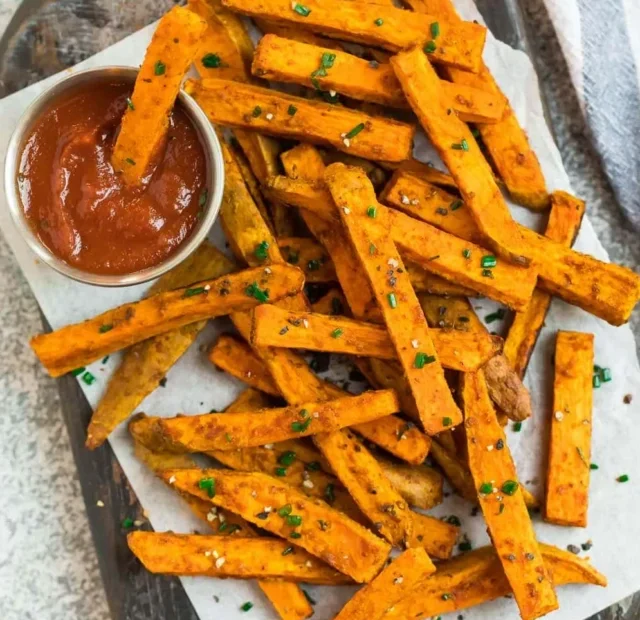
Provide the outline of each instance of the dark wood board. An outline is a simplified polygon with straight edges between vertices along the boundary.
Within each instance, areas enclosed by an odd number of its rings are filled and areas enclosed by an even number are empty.
[[[91,409],[75,378],[66,375],[58,380],[63,415],[70,438],[103,581],[112,617],[117,620],[198,620],[195,612],[177,579],[150,575],[130,554],[120,525],[125,517],[135,518],[142,516],[142,509],[109,445],[94,451],[85,450],[84,442]],[[0,42],[0,98],[87,58],[105,46],[118,40],[157,18],[174,3],[170,0],[159,0],[147,3],[113,3],[108,0],[25,0],[14,16]],[[528,53],[527,32],[517,0],[475,0],[495,37]],[[592,620],[631,620],[640,617],[640,598],[636,596],[630,608],[621,613],[620,609],[613,608],[595,616]],[[94,29],[99,29],[108,36],[97,37]],[[78,28],[76,21],[88,24],[86,28]],[[98,500],[104,502],[104,507],[97,507]]]

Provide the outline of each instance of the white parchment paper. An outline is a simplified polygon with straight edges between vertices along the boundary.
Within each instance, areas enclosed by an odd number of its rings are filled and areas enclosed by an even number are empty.
[[[591,476],[589,526],[585,529],[556,527],[534,520],[540,540],[563,547],[593,540],[590,555],[596,567],[608,576],[609,586],[605,589],[588,586],[559,587],[560,610],[550,615],[555,620],[580,620],[640,589],[640,562],[636,551],[640,537],[640,497],[637,492],[640,481],[640,426],[635,418],[640,400],[640,372],[632,333],[628,326],[616,328],[555,299],[527,372],[527,384],[533,396],[534,417],[523,424],[522,432],[508,431],[509,444],[518,464],[519,477],[539,496],[543,488],[545,448],[551,395],[551,359],[554,333],[561,328],[595,333],[596,363],[611,368],[614,379],[594,392],[593,459],[600,467]],[[140,298],[144,286],[117,290],[92,287],[72,282],[37,261],[15,230],[3,194],[0,198],[0,226],[52,327],[56,328],[91,316],[119,304]],[[197,341],[169,373],[166,387],[155,390],[139,409],[157,415],[204,412],[225,407],[243,389],[239,382],[213,369],[200,350],[200,345],[208,346],[229,325],[223,319],[210,324]],[[549,189],[571,190],[561,159],[544,120],[536,76],[528,57],[488,37],[485,58],[524,126],[543,167]],[[136,460],[124,427],[119,428],[109,440],[155,530],[185,532],[205,529],[169,490]],[[230,620],[234,618],[276,619],[270,605],[254,583],[235,580],[224,581],[201,578],[184,578],[183,585],[202,620]],[[135,65],[141,62],[153,28],[149,26],[70,70],[110,64]],[[0,149],[3,171],[5,149],[14,127],[28,103],[61,76],[54,76],[0,101]],[[462,530],[476,547],[488,543],[482,516],[472,517],[470,505],[452,495],[432,513],[441,516],[455,514],[462,520]],[[353,588],[306,588],[317,601],[315,619],[330,619],[350,595]],[[513,600],[503,599],[463,612],[467,620],[519,617]],[[119,358],[112,355],[106,364],[97,362],[89,368],[99,380],[92,386],[81,385],[90,403],[95,406]],[[606,261],[607,255],[586,218],[575,247]],[[456,1],[463,18],[482,20],[471,0]],[[535,215],[513,206],[514,215],[527,226],[538,227]],[[437,158],[422,139],[416,148],[417,157],[437,163]],[[496,306],[489,301],[473,302],[482,317]],[[252,601],[255,607],[246,615],[238,609],[245,601]],[[616,477],[625,473],[631,477],[627,484],[616,483]],[[625,393],[635,396],[632,405],[622,404]],[[211,236],[223,247],[221,231],[215,230]]]

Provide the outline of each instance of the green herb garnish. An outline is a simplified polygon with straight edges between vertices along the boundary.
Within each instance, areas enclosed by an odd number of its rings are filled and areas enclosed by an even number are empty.
[[[219,55],[214,53],[208,53],[202,57],[201,61],[204,67],[209,68],[219,68],[221,65],[221,59]]]
[[[254,254],[258,260],[263,261],[268,258],[268,252],[269,244],[265,239],[259,243],[254,251]]]
[[[414,367],[418,369],[422,369],[426,365],[436,362],[436,357],[428,355],[423,352],[418,352],[415,357],[414,362]]]
[[[311,13],[311,9],[301,4],[297,3],[296,2],[293,6],[293,10],[300,15],[304,17],[306,17]]]
[[[278,510],[278,515],[284,518],[285,517],[291,514],[292,510],[292,504],[288,504],[283,506]]]
[[[265,303],[269,300],[269,295],[268,290],[261,290],[256,281],[248,286],[245,290],[245,294],[250,297],[254,297],[256,299],[261,303]]]
[[[306,432],[311,422],[312,418],[308,417],[305,421],[301,422],[296,421],[291,424],[291,428],[293,432],[301,433]]]
[[[358,135],[365,128],[365,124],[364,123],[360,123],[358,124],[345,135],[346,140],[347,139],[352,139]]]
[[[205,287],[196,287],[192,288],[189,288],[184,291],[183,298],[186,298],[206,293],[206,291]]]
[[[278,467],[273,471],[275,471],[275,475],[279,477],[283,477],[286,476],[287,472],[287,471],[286,467]]]
[[[278,459],[278,462],[282,465],[286,466],[290,466],[296,459],[296,453],[293,451],[286,451],[282,453]]]
[[[110,331],[114,328],[113,324],[102,324],[99,329],[99,333],[105,333]]]
[[[334,339],[340,338],[343,334],[343,330],[339,328],[337,328],[331,332],[331,337],[336,338]]]
[[[91,372],[87,371],[85,371],[81,378],[84,383],[89,386],[96,382],[96,378]]]
[[[301,525],[302,523],[302,517],[299,515],[295,515],[291,514],[286,517],[286,522],[289,526],[296,527]]]
[[[206,478],[202,478],[198,483],[198,488],[206,491],[209,498],[214,498],[216,493],[215,486],[215,479],[210,477]]]
[[[629,481],[629,479],[630,479],[628,475],[624,474],[616,478],[617,482],[621,483],[625,483]]]
[[[126,529],[133,527],[134,523],[133,519],[132,519],[128,517],[122,521],[122,527]]]
[[[130,165],[134,165],[137,163],[131,158],[126,158],[125,161],[127,163]]]
[[[297,111],[297,107],[292,104],[290,104],[288,108],[287,112],[289,116],[293,116],[295,115]]]
[[[432,22],[430,26],[430,30],[432,38],[435,39],[439,36],[440,32],[440,29],[439,22]]]
[[[383,25],[384,24],[384,20],[381,18],[376,18],[378,19],[374,20],[374,24],[379,27]]]
[[[164,75],[166,70],[166,66],[162,61],[159,60],[155,62],[154,68],[154,72],[156,76]]]
[[[369,206],[367,210],[367,213],[368,217],[372,218],[376,218],[377,216],[377,208],[374,206]]]
[[[503,493],[510,496],[514,495],[517,490],[519,486],[518,482],[512,480],[508,480],[503,484],[501,489]]]
[[[452,420],[450,417],[443,417],[442,422],[443,426],[446,427],[451,426],[453,421]]]
[[[426,43],[423,49],[423,51],[427,54],[431,54],[435,52],[437,48],[435,41],[431,40]]]
[[[241,611],[246,612],[250,611],[253,608],[254,604],[252,603],[253,602],[247,601],[240,607]]]
[[[493,490],[493,486],[490,482],[485,482],[480,485],[479,490],[480,493],[485,495],[490,494]]]
[[[486,255],[481,258],[481,267],[484,268],[492,268],[496,267],[497,263],[497,259],[495,256],[491,255]]]
[[[394,293],[389,293],[387,296],[388,302],[390,307],[393,309],[397,308],[397,301],[396,297]]]

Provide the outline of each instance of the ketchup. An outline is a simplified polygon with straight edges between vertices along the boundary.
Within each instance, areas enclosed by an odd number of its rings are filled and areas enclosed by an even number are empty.
[[[60,97],[36,121],[25,142],[17,180],[23,208],[29,223],[40,239],[55,255],[74,267],[96,274],[129,274],[158,264],[172,254],[190,235],[197,223],[202,205],[206,200],[206,163],[204,150],[194,126],[178,102],[171,113],[167,135],[140,186],[126,186],[111,164],[111,155],[121,118],[130,102],[131,83],[112,78],[85,84]]]

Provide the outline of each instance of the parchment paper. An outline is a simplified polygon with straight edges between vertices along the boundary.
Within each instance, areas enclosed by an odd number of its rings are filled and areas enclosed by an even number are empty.
[[[526,376],[533,397],[534,417],[523,424],[522,432],[507,431],[509,444],[517,462],[520,479],[539,495],[543,487],[547,426],[550,408],[553,337],[558,328],[594,332],[597,364],[612,368],[613,380],[594,392],[593,461],[600,466],[591,476],[589,525],[585,530],[547,525],[535,518],[539,540],[564,548],[593,540],[590,555],[596,567],[607,575],[610,585],[605,589],[588,586],[566,586],[558,589],[561,608],[549,616],[557,620],[576,620],[590,615],[640,589],[640,563],[637,552],[640,529],[639,465],[640,427],[635,418],[640,400],[640,370],[630,327],[614,328],[578,309],[554,300]],[[140,298],[145,286],[115,290],[86,286],[69,280],[36,261],[12,224],[4,196],[0,197],[0,226],[53,329],[81,320],[119,304]],[[544,120],[536,76],[528,57],[488,36],[485,58],[524,126],[543,167],[549,189],[571,190],[560,156]],[[214,370],[200,350],[200,345],[208,346],[220,332],[230,328],[224,319],[211,324],[169,374],[166,388],[158,388],[139,409],[157,415],[204,412],[226,406],[243,389],[240,383]],[[119,428],[109,440],[155,530],[185,532],[205,530],[175,496],[134,458],[125,427]],[[222,581],[202,578],[186,578],[181,581],[202,620],[249,618],[264,620],[277,618],[255,583],[233,580]],[[78,65],[76,69],[110,64],[131,65],[141,62],[153,28],[148,27]],[[42,91],[61,77],[56,75],[0,101],[0,152],[3,158],[10,135],[25,107]],[[462,528],[475,547],[489,543],[481,514],[472,518],[470,504],[452,496],[432,513],[441,516],[455,514],[462,520]],[[350,595],[353,588],[307,588],[317,602],[315,619],[330,619]],[[519,617],[514,602],[504,598],[463,613],[467,620]],[[99,379],[92,387],[80,383],[90,403],[95,406],[119,358],[112,355],[106,364],[96,363],[89,368]],[[606,261],[607,255],[586,218],[575,247]],[[456,2],[464,19],[482,19],[470,0]],[[424,139],[415,147],[418,158],[440,164]],[[514,216],[527,225],[537,227],[536,217],[522,208],[513,207]],[[482,318],[496,307],[487,301],[473,302]],[[256,606],[246,615],[238,607],[249,600]],[[211,236],[224,248],[221,232],[215,229]],[[630,482],[623,484],[615,482],[620,474],[629,474]],[[622,404],[625,393],[635,396],[632,405]]]

